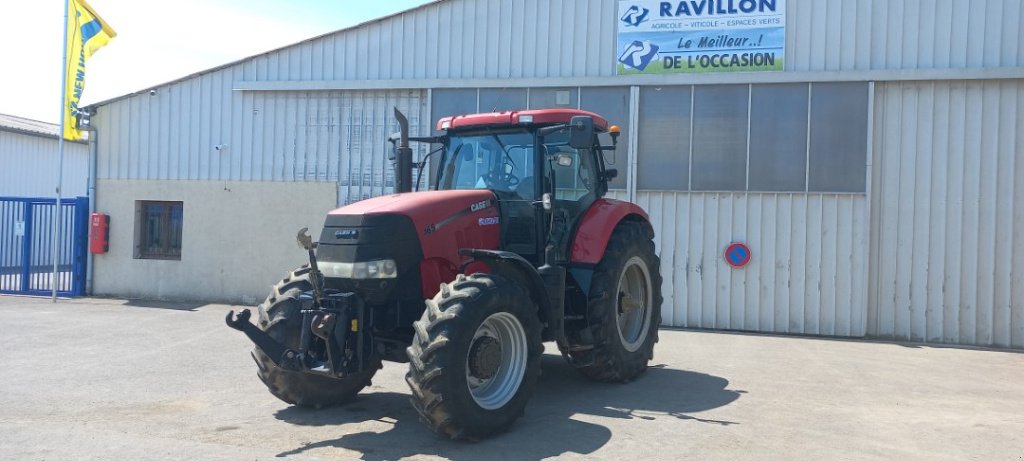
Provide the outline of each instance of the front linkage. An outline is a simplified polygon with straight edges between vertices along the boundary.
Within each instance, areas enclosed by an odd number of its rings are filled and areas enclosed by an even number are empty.
[[[298,350],[294,350],[279,342],[250,322],[251,312],[248,308],[236,313],[229,311],[225,319],[228,326],[242,332],[280,368],[291,371],[298,371],[340,377],[364,371],[368,364],[364,352],[364,323],[365,307],[361,298],[354,293],[324,289],[323,277],[318,268],[315,252],[316,245],[307,233],[307,228],[302,228],[297,235],[298,244],[308,252],[310,268],[308,275],[312,291],[304,293],[299,299],[303,302],[302,317],[302,328]]]

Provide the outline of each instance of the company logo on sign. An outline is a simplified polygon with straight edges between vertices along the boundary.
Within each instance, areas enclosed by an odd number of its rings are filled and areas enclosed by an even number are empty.
[[[619,62],[626,66],[639,71],[643,71],[651,62],[657,58],[659,46],[651,43],[650,41],[645,40],[643,41],[633,41],[631,45],[627,46],[622,54],[619,58]]]
[[[646,22],[650,11],[649,9],[633,5],[627,11],[620,19],[623,22],[628,26],[636,27],[645,22]]]
[[[786,0],[687,0],[677,1],[641,0],[619,0],[617,14],[619,19],[616,43],[617,71],[620,75],[752,71],[782,71],[785,67],[785,46]]]

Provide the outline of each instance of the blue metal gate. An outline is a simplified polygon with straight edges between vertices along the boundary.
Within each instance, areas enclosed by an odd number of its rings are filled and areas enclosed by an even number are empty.
[[[49,295],[55,283],[60,296],[82,296],[85,291],[86,259],[88,228],[88,197],[62,198],[58,214],[55,198],[22,198],[0,197],[0,293]],[[54,220],[58,220],[60,240],[54,250],[53,235]],[[56,278],[53,273],[54,257],[58,258]]]

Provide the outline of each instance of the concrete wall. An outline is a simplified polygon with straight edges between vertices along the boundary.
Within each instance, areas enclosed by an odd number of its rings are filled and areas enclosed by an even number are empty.
[[[306,260],[305,253],[295,244],[295,234],[301,227],[308,227],[315,239],[319,234],[326,213],[338,203],[335,183],[318,183],[100,180],[97,185],[97,211],[111,214],[110,253],[95,256],[93,294],[154,299],[235,302],[253,303],[262,300],[271,285],[279,280],[287,271],[300,265]],[[160,260],[134,259],[135,200],[183,201],[182,260]]]

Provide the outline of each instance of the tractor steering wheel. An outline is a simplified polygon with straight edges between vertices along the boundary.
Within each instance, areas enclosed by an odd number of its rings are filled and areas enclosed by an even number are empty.
[[[506,190],[510,191],[520,183],[520,179],[511,173],[487,173],[482,177],[489,187],[499,186]]]
[[[514,188],[520,183],[520,179],[516,176],[510,173],[506,173],[501,175],[501,179],[503,183],[504,183],[510,187]]]

